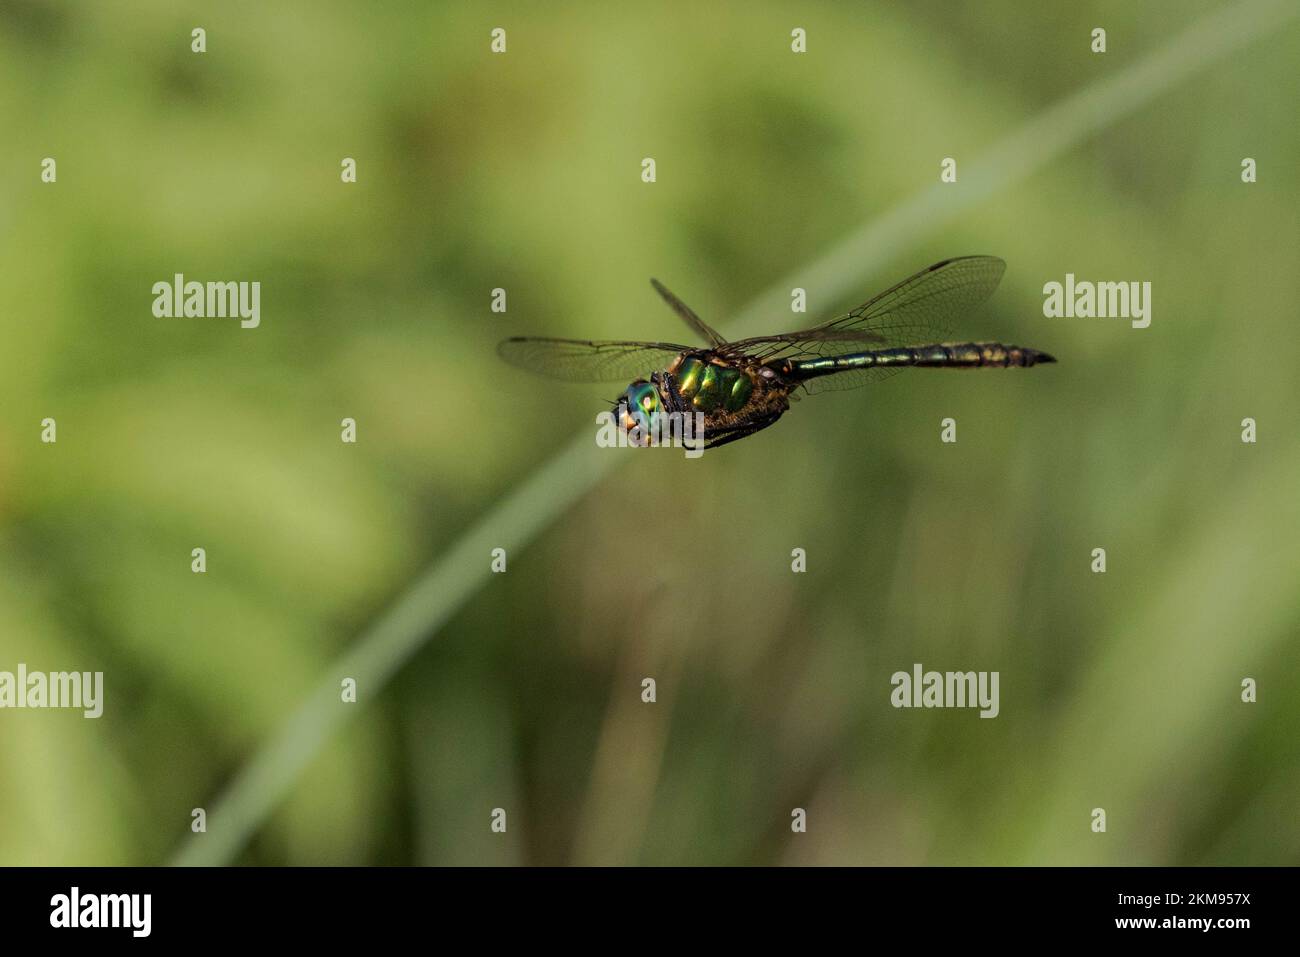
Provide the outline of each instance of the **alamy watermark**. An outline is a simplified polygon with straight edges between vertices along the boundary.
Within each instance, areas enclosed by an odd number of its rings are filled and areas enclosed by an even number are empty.
[[[103,672],[55,672],[29,671],[24,663],[19,663],[16,672],[0,671],[0,708],[82,709],[85,718],[99,718],[103,710]]]
[[[1132,281],[1108,282],[1076,281],[1074,273],[1067,273],[1064,283],[1050,281],[1043,286],[1044,301],[1042,314],[1049,318],[1119,318],[1130,319],[1132,328],[1148,328],[1152,318],[1150,281]]]
[[[160,318],[239,318],[241,328],[257,328],[260,323],[260,281],[186,281],[182,273],[176,273],[171,282],[160,281],[153,284],[153,316]]]
[[[79,887],[71,886],[69,894],[57,894],[51,897],[50,926],[54,928],[130,928],[134,937],[141,938],[151,936],[151,893],[100,894],[82,893]]]
[[[643,415],[632,416],[627,413],[625,405],[621,404],[613,411],[602,411],[596,415],[597,430],[596,443],[599,448],[620,448],[657,446],[682,448],[687,459],[699,458],[705,449],[705,415],[698,411],[689,413],[671,412],[659,412],[648,418]]]
[[[980,708],[980,718],[994,718],[1000,713],[999,692],[999,672],[951,672],[923,671],[921,663],[915,663],[911,672],[900,671],[892,674],[891,683],[894,687],[890,699],[894,708]]]

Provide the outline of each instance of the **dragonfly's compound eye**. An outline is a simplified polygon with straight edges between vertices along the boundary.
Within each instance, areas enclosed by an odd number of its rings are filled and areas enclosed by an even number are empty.
[[[650,443],[660,410],[660,399],[658,391],[653,383],[638,379],[629,386],[624,397],[619,404],[619,419],[621,428],[628,433],[637,444],[646,445]]]

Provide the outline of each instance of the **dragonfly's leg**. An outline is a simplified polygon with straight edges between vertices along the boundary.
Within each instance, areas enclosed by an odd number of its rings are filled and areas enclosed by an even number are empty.
[[[710,430],[702,433],[707,447],[724,437],[742,433],[747,436],[759,427],[755,422],[746,422],[741,424]]]
[[[743,429],[749,429],[753,423],[745,422],[740,424],[729,426],[710,428],[697,434],[703,435],[707,439],[713,436],[720,436],[734,432]]]
[[[707,441],[704,446],[705,449],[714,449],[748,436],[760,429],[750,427],[744,429],[730,430],[721,437]]]
[[[706,437],[705,448],[709,449],[716,448],[748,436],[773,424],[781,416],[778,414],[751,422],[741,426],[712,432],[713,438]]]
[[[689,414],[690,408],[678,389],[673,375],[665,371],[653,373],[651,377],[652,382],[661,387],[667,394],[667,400],[666,404],[670,413]]]

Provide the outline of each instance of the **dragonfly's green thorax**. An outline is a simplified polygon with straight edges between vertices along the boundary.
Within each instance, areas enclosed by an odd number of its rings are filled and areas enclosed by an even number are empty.
[[[677,388],[682,397],[689,400],[696,411],[707,412],[722,409],[731,412],[740,411],[748,401],[753,391],[753,382],[745,372],[737,368],[720,365],[690,356],[680,357],[670,371],[675,375]]]

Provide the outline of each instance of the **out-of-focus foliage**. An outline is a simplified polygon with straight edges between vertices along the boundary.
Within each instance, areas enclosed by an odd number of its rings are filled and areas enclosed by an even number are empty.
[[[618,387],[553,385],[503,366],[493,347],[506,334],[681,338],[646,281],[655,274],[718,325],[751,295],[937,177],[942,157],[967,158],[1061,98],[1132,62],[1216,4],[1099,4],[1067,11],[1025,3],[642,5],[52,3],[0,3],[0,668],[104,670],[107,712],[95,722],[69,712],[0,711],[0,864],[161,862],[189,834],[189,822],[375,615],[480,513],[606,404]],[[1298,859],[1300,552],[1295,74],[1300,38],[1292,26],[1195,77],[860,281],[861,299],[937,258],[986,251],[1010,263],[1002,288],[964,331],[1050,350],[1061,364],[1026,372],[908,373],[879,386],[802,401],[773,429],[692,463],[673,453],[637,455],[484,589],[330,744],[243,855],[244,863],[1294,863]],[[150,285],[174,275],[262,281],[262,327],[152,317]],[[1001,715],[892,709],[889,676],[912,667],[1001,671]],[[1153,282],[1153,323],[1043,318],[1041,287],[1065,277]],[[772,332],[839,310],[810,288],[810,316],[772,315]],[[509,809],[508,834],[488,831],[491,808]],[[809,809],[808,834],[789,833],[793,807]],[[507,28],[508,53],[489,53],[489,30]],[[357,445],[338,441],[343,416],[359,421]],[[508,289],[508,314],[488,311],[493,287]],[[1107,27],[1109,53],[1088,51],[1095,25]],[[1259,680],[1258,704],[1238,700],[1244,676]],[[958,443],[938,442],[944,416],[958,419]],[[57,445],[38,442],[44,417],[58,419]],[[809,53],[790,53],[791,28],[807,29]],[[208,573],[190,573],[192,547],[208,549]],[[38,180],[44,156],[58,160],[57,185]],[[1259,183],[1239,181],[1244,156],[1259,161]],[[807,574],[790,573],[791,548],[808,550]],[[658,679],[658,703],[640,702],[642,677]],[[1092,808],[1108,810],[1108,834],[1090,833]],[[1108,549],[1107,574],[1088,570],[1093,547]],[[1245,416],[1259,421],[1258,444],[1238,439]],[[193,27],[207,29],[207,54],[189,52]],[[340,160],[351,156],[360,182],[340,183]],[[640,182],[645,156],[656,158],[658,182]]]

